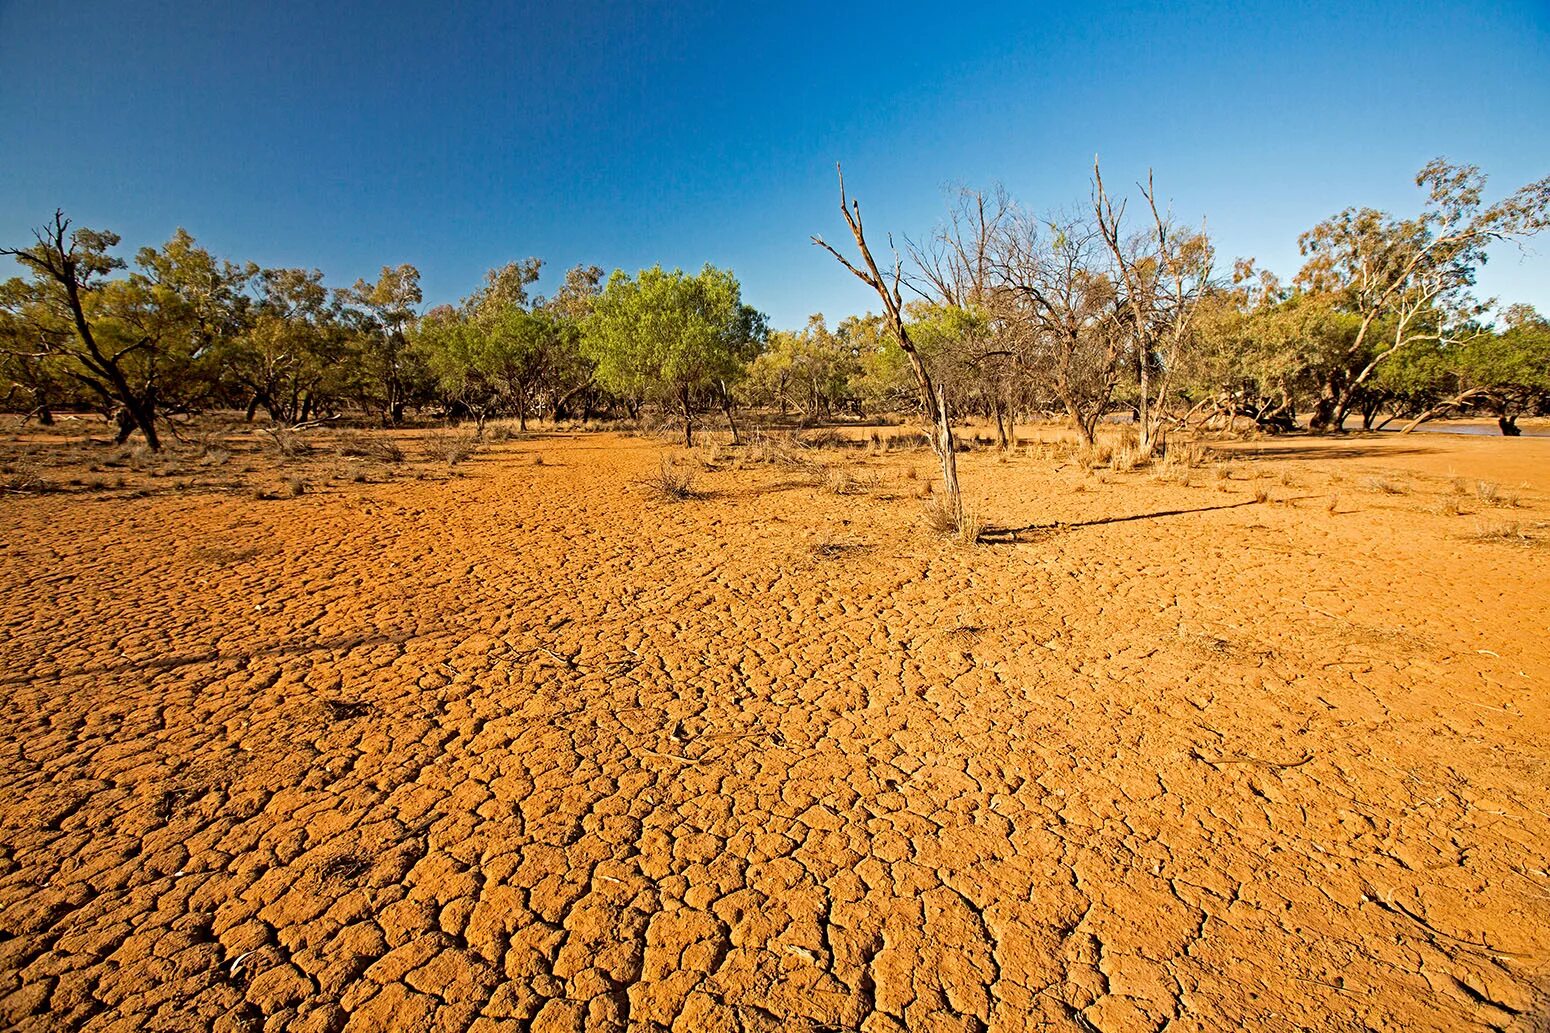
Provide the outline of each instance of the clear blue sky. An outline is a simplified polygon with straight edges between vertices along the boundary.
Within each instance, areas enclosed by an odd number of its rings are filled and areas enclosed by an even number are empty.
[[[838,316],[870,307],[867,293],[807,241],[813,231],[839,238],[832,165],[839,159],[873,229],[921,235],[939,219],[948,186],[1004,184],[1022,201],[1043,209],[1083,202],[1095,151],[1115,183],[1132,184],[1150,164],[1181,217],[1207,218],[1226,258],[1247,253],[1290,275],[1297,232],[1350,203],[1410,211],[1419,199],[1410,177],[1435,154],[1482,164],[1500,192],[1550,173],[1550,3],[1183,3],[1163,5],[787,4],[423,3],[0,2],[0,241],[16,243],[60,205],[80,224],[121,232],[129,253],[184,226],[220,255],[274,265],[320,266],[335,285],[406,260],[420,266],[428,303],[466,295],[487,267],[532,254],[548,260],[550,286],[564,266],[725,265],[738,272],[747,299],[790,327],[815,310]],[[1550,309],[1550,239],[1529,259],[1501,252],[1483,277],[1484,291]]]

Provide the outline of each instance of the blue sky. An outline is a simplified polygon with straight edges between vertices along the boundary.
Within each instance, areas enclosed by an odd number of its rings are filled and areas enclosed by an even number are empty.
[[[0,3],[0,242],[19,242],[59,205],[81,224],[121,232],[128,252],[184,226],[220,255],[268,264],[320,267],[336,285],[403,261],[420,266],[428,303],[466,295],[489,266],[533,254],[547,259],[551,285],[565,266],[726,265],[738,272],[747,299],[787,327],[820,310],[836,317],[870,307],[866,291],[807,241],[812,232],[841,237],[832,166],[839,159],[875,233],[925,234],[941,216],[950,187],[1000,184],[1039,210],[1083,203],[1093,154],[1100,153],[1110,185],[1133,183],[1150,166],[1180,217],[1207,220],[1226,261],[1246,253],[1290,275],[1298,232],[1351,203],[1412,211],[1414,171],[1435,154],[1482,165],[1500,192],[1550,173],[1550,3],[943,5],[344,3]],[[1494,256],[1481,289],[1550,311],[1550,238],[1526,259],[1510,248]]]

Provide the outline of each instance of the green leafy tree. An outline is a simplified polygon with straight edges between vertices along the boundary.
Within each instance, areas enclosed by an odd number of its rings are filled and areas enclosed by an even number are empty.
[[[696,401],[710,396],[722,402],[730,415],[729,384],[735,381],[758,351],[766,335],[764,316],[742,303],[740,286],[732,273],[707,265],[696,276],[655,266],[632,277],[618,269],[610,277],[583,326],[582,349],[596,365],[597,381],[614,394],[633,399],[653,399],[680,408],[686,444],[692,444]]]
[[[402,421],[405,409],[422,380],[416,354],[408,350],[408,331],[415,318],[416,308],[423,301],[419,270],[409,263],[395,267],[384,266],[375,283],[361,279],[341,294],[340,301],[354,328],[367,378],[373,388],[365,400],[378,406],[385,422],[393,426]]]
[[[1470,294],[1490,244],[1529,237],[1550,226],[1550,177],[1527,185],[1492,205],[1483,204],[1485,177],[1476,166],[1454,165],[1439,158],[1425,165],[1415,180],[1429,195],[1419,215],[1405,220],[1370,208],[1350,208],[1318,224],[1298,241],[1307,261],[1298,277],[1298,286],[1356,317],[1355,331],[1339,362],[1322,363],[1312,421],[1314,429],[1339,429],[1373,376],[1398,353],[1428,343],[1446,344],[1469,330],[1486,307]]]
[[[227,339],[222,348],[223,377],[241,388],[249,419],[260,405],[279,423],[301,422],[324,408],[349,385],[352,371],[345,329],[341,323],[337,300],[323,283],[320,270],[264,269],[257,274],[257,296],[243,329]]]
[[[157,420],[165,408],[186,407],[210,386],[211,345],[240,320],[242,285],[249,270],[216,261],[182,229],[161,249],[142,249],[136,260],[137,269],[125,278],[110,278],[126,264],[111,253],[121,239],[115,234],[82,228],[70,232],[70,221],[58,210],[51,224],[37,230],[31,247],[0,249],[0,253],[12,256],[32,274],[33,299],[47,315],[35,321],[63,373],[89,389],[119,414],[119,442],[138,429],[153,450],[161,448]]]
[[[749,365],[744,385],[747,395],[757,403],[778,405],[783,416],[793,405],[808,421],[831,416],[836,408],[852,395],[851,380],[860,373],[860,365],[852,348],[842,335],[830,331],[823,316],[816,314],[809,317],[806,327],[799,332],[777,331],[770,333],[764,349]]]

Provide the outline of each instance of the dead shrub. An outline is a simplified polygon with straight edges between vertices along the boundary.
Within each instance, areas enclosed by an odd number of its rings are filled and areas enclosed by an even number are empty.
[[[837,495],[848,495],[857,493],[857,483],[850,471],[841,466],[820,465],[815,472],[815,476],[818,486],[829,493]]]
[[[282,497],[295,498],[305,494],[308,486],[303,478],[294,475],[286,478],[283,482]]]
[[[49,490],[49,485],[43,474],[41,465],[32,459],[23,459],[0,467],[0,487],[8,491],[22,493],[41,493]]]
[[[653,495],[665,501],[680,502],[702,497],[695,487],[696,473],[692,467],[681,467],[674,463],[670,457],[664,456],[656,473],[647,477],[644,482]]]
[[[843,447],[849,444],[846,438],[833,429],[824,428],[819,430],[799,432],[793,439],[793,443],[800,447],[812,449],[825,449]]]
[[[282,424],[261,429],[267,440],[269,449],[282,458],[296,458],[313,453],[313,446],[303,438],[301,434]]]
[[[471,458],[476,452],[479,444],[474,434],[458,431],[442,431],[431,436],[428,442],[428,448],[431,458],[445,463],[448,467],[452,467]]]
[[[868,551],[870,546],[863,543],[847,541],[824,540],[812,544],[808,549],[809,557],[813,560],[827,560]]]
[[[1268,490],[1262,487],[1256,487],[1253,494],[1253,498],[1256,503],[1263,504],[1268,502],[1270,498]]]
[[[402,449],[394,439],[362,431],[341,433],[336,444],[336,451],[341,457],[365,459],[388,464],[396,464],[404,461],[404,454]]]

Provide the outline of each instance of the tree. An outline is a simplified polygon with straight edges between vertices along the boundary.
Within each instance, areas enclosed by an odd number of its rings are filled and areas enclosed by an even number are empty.
[[[413,359],[407,348],[407,332],[415,316],[415,309],[423,300],[418,269],[408,263],[395,267],[384,266],[375,284],[361,279],[341,295],[341,300],[353,317],[358,338],[363,346],[365,360],[378,389],[377,402],[381,405],[384,421],[393,426],[401,421],[415,381]],[[511,290],[511,284],[505,279],[487,284],[489,290]]]
[[[117,234],[80,228],[70,233],[70,222],[59,209],[51,224],[34,231],[35,244],[26,248],[0,248],[0,254],[11,256],[31,272],[48,306],[68,320],[74,335],[52,339],[65,361],[66,373],[91,389],[109,404],[123,407],[118,439],[121,443],[137,428],[153,451],[161,447],[156,425],[157,399],[156,338],[148,335],[133,335],[135,319],[127,298],[120,296],[104,315],[104,322],[112,324],[114,315],[120,317],[112,332],[103,335],[87,308],[109,288],[111,271],[124,268],[124,261],[108,253],[121,242]],[[133,301],[145,300],[141,291]]]
[[[223,374],[243,387],[249,418],[261,404],[276,422],[293,423],[305,420],[325,402],[325,397],[339,390],[349,375],[344,330],[340,323],[338,301],[323,284],[321,271],[298,269],[262,269],[256,277],[257,295],[244,328],[227,340],[223,349]]]
[[[1039,377],[1050,385],[1085,444],[1093,444],[1098,421],[1108,409],[1121,378],[1128,337],[1126,311],[1116,279],[1107,265],[1102,232],[1094,221],[1074,216],[1036,217],[1019,210],[1007,219],[997,238],[994,252],[996,316]]]
[[[694,277],[677,270],[666,272],[659,266],[641,270],[635,278],[618,269],[611,275],[583,325],[582,348],[595,365],[598,382],[617,395],[634,399],[654,398],[681,408],[686,445],[692,445],[694,408],[697,397],[712,394],[731,410],[726,385],[739,377],[765,338],[764,317],[742,302],[739,283],[732,273],[707,265]]]
[[[1151,215],[1151,229],[1126,240],[1123,235],[1124,201],[1117,208],[1105,189],[1096,158],[1093,171],[1093,205],[1099,231],[1111,254],[1129,313],[1128,327],[1132,336],[1138,386],[1137,417],[1140,455],[1150,457],[1164,438],[1167,401],[1173,376],[1178,370],[1184,349],[1192,340],[1196,313],[1211,284],[1214,251],[1204,231],[1182,231],[1159,212],[1151,172],[1141,190]]]
[[[1522,240],[1550,226],[1550,176],[1528,185],[1488,207],[1482,201],[1486,178],[1476,166],[1451,164],[1440,158],[1426,164],[1415,179],[1429,194],[1421,214],[1406,220],[1369,208],[1350,208],[1318,224],[1298,240],[1307,260],[1296,282],[1307,292],[1329,296],[1335,305],[1357,317],[1357,330],[1341,360],[1325,369],[1312,417],[1314,429],[1340,429],[1360,392],[1379,369],[1401,351],[1424,342],[1449,343],[1486,308],[1469,294],[1490,245],[1503,240]]]
[[[578,264],[567,271],[554,296],[543,300],[536,307],[554,316],[557,321],[557,331],[544,373],[551,417],[556,420],[565,418],[574,399],[595,393],[595,367],[583,352],[581,346],[581,326],[590,314],[601,291],[603,271],[599,266]]]
[[[806,327],[799,331],[777,331],[770,334],[765,348],[749,366],[747,383],[750,394],[760,402],[778,404],[783,415],[794,405],[806,421],[828,417],[850,393],[850,379],[860,371],[853,350],[841,335],[830,332],[821,313],[809,317]]]
[[[55,407],[72,399],[71,384],[64,368],[60,343],[71,339],[73,332],[68,322],[60,320],[47,304],[39,287],[20,278],[0,282],[0,386],[5,390],[0,404],[9,405],[19,392],[32,402],[26,418],[36,415],[42,425],[52,425]]]
[[[1428,404],[1402,430],[1408,433],[1424,422],[1455,410],[1473,407],[1493,413],[1503,436],[1517,436],[1522,433],[1516,422],[1521,415],[1550,408],[1550,323],[1526,305],[1512,305],[1504,312],[1501,330],[1482,328],[1459,343],[1418,350],[1396,362],[1413,381],[1424,386]]]
[[[947,402],[925,359],[917,348],[906,324],[901,287],[903,278],[902,265],[896,253],[891,277],[887,280],[877,265],[866,239],[859,203],[847,197],[842,172],[837,165],[841,214],[859,252],[861,267],[857,266],[818,235],[812,237],[814,244],[829,252],[841,265],[875,292],[883,304],[885,323],[894,341],[906,357],[914,377],[923,411],[931,429],[929,435],[940,462],[944,480],[944,491],[955,526],[964,527],[964,513],[956,466],[956,446]]]

